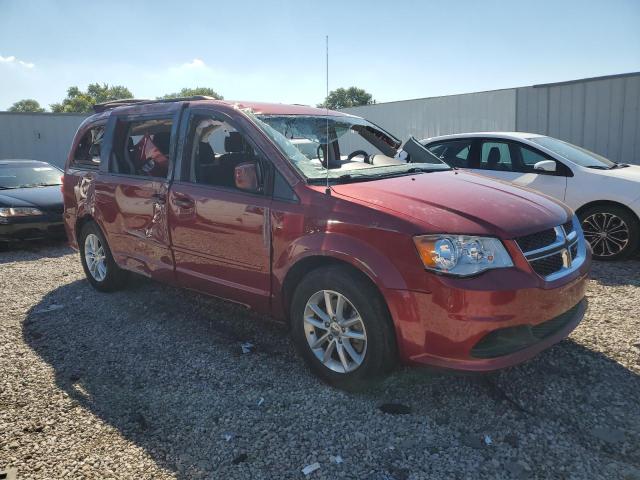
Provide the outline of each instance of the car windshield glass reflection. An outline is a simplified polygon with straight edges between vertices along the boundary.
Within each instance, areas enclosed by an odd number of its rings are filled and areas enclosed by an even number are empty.
[[[430,171],[449,170],[447,166],[414,140],[405,142],[409,147],[406,152],[399,140],[375,125],[359,117],[331,115],[269,115],[246,113],[281,150],[295,167],[310,181],[321,181],[327,179],[345,182]]]
[[[604,157],[581,147],[550,137],[543,136],[529,138],[529,140],[548,149],[557,154],[578,165],[589,168],[595,168],[610,169],[615,167],[616,163],[611,161]]]
[[[0,165],[0,189],[8,189],[60,185],[61,183],[61,172],[57,169],[51,166],[43,164],[25,164],[21,165]]]

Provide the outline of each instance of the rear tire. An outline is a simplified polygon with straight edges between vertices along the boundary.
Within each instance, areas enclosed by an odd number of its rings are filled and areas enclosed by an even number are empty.
[[[311,370],[325,382],[336,387],[349,390],[361,390],[385,375],[395,366],[397,354],[393,325],[385,303],[379,291],[362,275],[346,267],[340,266],[330,266],[314,270],[305,276],[295,290],[290,308],[292,336],[297,349]]]
[[[601,205],[589,208],[581,212],[579,216],[586,240],[591,246],[594,259],[607,261],[626,259],[637,251],[640,237],[640,226],[637,218],[631,213],[625,209],[614,205]]]
[[[106,240],[97,224],[93,222],[89,222],[82,227],[79,239],[79,247],[82,265],[86,276],[91,285],[98,291],[107,292],[111,292],[125,288],[129,276],[128,272],[118,267],[114,260]]]

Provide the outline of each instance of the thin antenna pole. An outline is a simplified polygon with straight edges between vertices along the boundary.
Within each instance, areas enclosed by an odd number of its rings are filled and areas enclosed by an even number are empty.
[[[326,153],[325,157],[326,163],[326,186],[325,193],[329,195],[332,193],[329,187],[329,144],[329,111],[328,107],[329,85],[329,38],[326,34],[326,91],[325,104],[326,126]]]

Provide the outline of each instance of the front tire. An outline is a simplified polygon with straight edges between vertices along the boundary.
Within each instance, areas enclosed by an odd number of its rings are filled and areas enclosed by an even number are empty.
[[[396,343],[391,319],[383,299],[377,289],[360,274],[342,266],[332,266],[311,271],[301,282],[295,291],[290,309],[293,339],[298,351],[312,371],[330,385],[349,390],[360,390],[390,371],[396,362]]]
[[[79,246],[82,265],[86,276],[91,285],[97,290],[104,292],[116,291],[125,287],[128,277],[128,272],[119,268],[114,260],[106,240],[99,227],[93,222],[89,222],[83,226],[79,240]]]
[[[627,258],[637,251],[640,235],[640,228],[637,218],[625,209],[612,205],[592,206],[579,214],[586,241],[591,245],[594,259],[599,260],[621,260]]]

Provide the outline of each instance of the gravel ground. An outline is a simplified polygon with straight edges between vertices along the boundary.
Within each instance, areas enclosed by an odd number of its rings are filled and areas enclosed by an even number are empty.
[[[321,467],[307,478],[408,479],[435,478],[640,478],[640,261],[594,264],[588,293],[590,305],[587,317],[571,337],[524,365],[489,376],[456,376],[409,368],[401,369],[377,388],[357,395],[331,389],[313,378],[295,354],[284,326],[223,302],[137,278],[129,290],[112,294],[98,294],[85,282],[77,254],[62,245],[33,245],[29,250],[0,252],[0,289],[3,307],[0,316],[0,468],[15,467],[19,478],[305,478],[302,468],[317,461]],[[407,414],[382,413],[381,404],[398,403],[410,408]],[[249,340],[256,346],[252,353],[242,354],[241,343]]]

